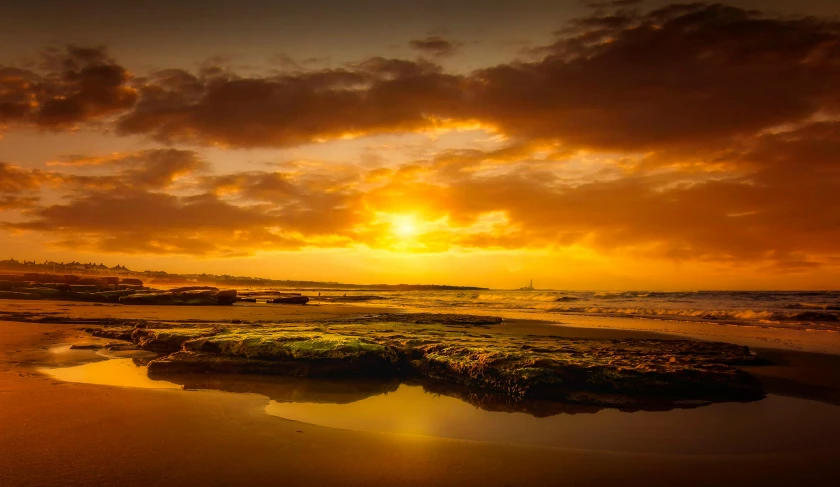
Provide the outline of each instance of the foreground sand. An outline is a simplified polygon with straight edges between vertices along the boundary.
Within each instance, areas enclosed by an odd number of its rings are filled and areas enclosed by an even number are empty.
[[[722,456],[641,454],[515,446],[411,436],[346,431],[299,423],[265,415],[266,398],[255,395],[234,395],[210,391],[185,394],[177,391],[136,389],[58,382],[34,371],[35,367],[57,360],[46,348],[69,342],[89,339],[74,325],[65,325],[0,322],[0,486],[80,486],[95,485],[156,486],[183,485],[460,485],[787,485],[806,482],[833,483],[840,450],[787,454]],[[762,376],[777,381],[770,392],[785,393],[831,401],[840,389],[839,371],[840,357],[764,350],[780,364],[761,371]],[[508,323],[499,331],[587,335],[586,330],[547,326],[536,323]],[[609,331],[601,329],[591,333],[598,338],[609,338]],[[615,337],[648,336],[622,330]],[[326,310],[313,307],[304,313],[320,313]]]

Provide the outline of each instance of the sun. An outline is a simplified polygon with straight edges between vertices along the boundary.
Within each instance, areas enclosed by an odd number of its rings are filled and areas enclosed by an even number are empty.
[[[417,225],[415,219],[412,215],[401,215],[393,217],[391,224],[392,224],[392,232],[399,237],[405,239],[415,236],[418,232]]]

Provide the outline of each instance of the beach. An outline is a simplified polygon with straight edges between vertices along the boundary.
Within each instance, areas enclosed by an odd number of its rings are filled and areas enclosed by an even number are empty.
[[[45,367],[68,366],[104,359],[90,354],[74,360],[53,351],[58,346],[92,341],[78,324],[25,323],[2,321],[0,327],[0,455],[4,460],[0,475],[0,486],[169,485],[713,485],[788,485],[805,481],[826,482],[834,476],[840,452],[818,433],[808,432],[773,451],[751,451],[749,440],[738,439],[745,450],[729,454],[669,453],[667,448],[634,448],[632,443],[621,449],[563,448],[330,428],[265,414],[269,398],[263,395],[200,390],[151,389],[63,382],[39,372]],[[749,368],[762,379],[767,393],[774,397],[806,399],[827,407],[838,404],[840,356],[763,348],[757,352],[771,360],[774,365]],[[621,329],[565,327],[550,323],[507,320],[496,332],[572,336],[578,338],[663,338],[660,334]],[[274,318],[311,316],[315,319],[335,313],[346,315],[370,312],[370,308],[339,306],[275,307]],[[200,314],[208,318],[239,311],[234,308],[201,308]],[[78,316],[91,316],[102,307],[89,306],[80,311]],[[132,313],[157,313],[153,308],[130,308]],[[786,432],[785,424],[766,424],[767,428]],[[165,312],[183,313],[184,308],[168,308]],[[67,303],[54,303],[68,310]]]

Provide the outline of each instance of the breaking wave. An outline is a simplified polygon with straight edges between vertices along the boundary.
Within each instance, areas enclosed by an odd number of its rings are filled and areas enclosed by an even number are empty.
[[[469,292],[458,291],[400,292],[390,293],[388,303],[392,306],[439,310],[443,308],[491,312],[502,314],[506,312],[531,313],[536,318],[555,316],[559,314],[578,314],[624,318],[653,318],[662,320],[703,321],[726,324],[828,331],[840,331],[840,291],[806,292],[694,291],[672,292],[649,291],[603,292],[521,290]]]

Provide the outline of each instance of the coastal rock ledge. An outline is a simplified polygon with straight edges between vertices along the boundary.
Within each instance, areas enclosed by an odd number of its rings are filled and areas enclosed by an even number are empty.
[[[765,397],[760,380],[736,367],[763,363],[746,347],[729,344],[681,340],[627,339],[621,340],[573,339],[551,336],[488,334],[486,327],[473,330],[447,325],[445,317],[435,324],[431,318],[406,320],[387,314],[324,322],[266,324],[198,323],[136,323],[131,326],[110,326],[87,330],[96,336],[117,339],[129,339],[139,347],[165,355],[148,363],[149,376],[191,373],[217,373],[268,374],[301,377],[335,377],[356,378],[379,377],[421,378],[524,399],[551,400],[590,405],[663,405],[690,402],[752,401]],[[474,317],[480,322],[488,317]]]

